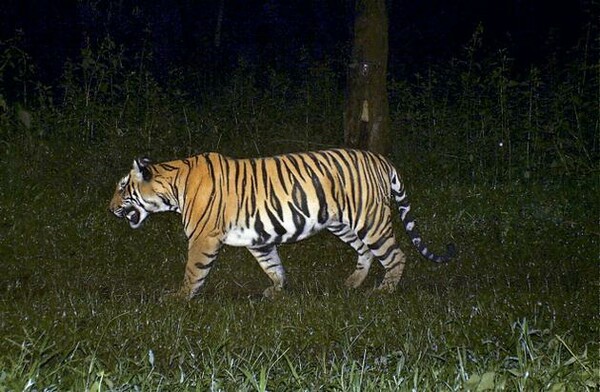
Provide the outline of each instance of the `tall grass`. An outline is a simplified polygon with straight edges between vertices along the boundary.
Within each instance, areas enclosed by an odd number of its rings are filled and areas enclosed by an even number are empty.
[[[258,81],[254,67],[244,63],[220,85],[212,86],[193,74],[187,75],[180,69],[173,70],[171,83],[157,84],[150,71],[151,51],[130,54],[108,37],[101,42],[88,44],[81,52],[81,57],[66,64],[63,78],[55,85],[43,86],[35,80],[35,71],[17,39],[3,43],[0,54],[0,81],[0,118],[3,136],[28,134],[35,138],[75,139],[87,143],[127,144],[133,140],[138,150],[152,150],[154,146],[177,145],[170,155],[213,149],[256,155],[341,145],[342,78],[331,71],[326,64],[315,64],[298,80],[292,80],[289,75],[262,72]],[[507,50],[489,51],[482,47],[483,27],[478,27],[460,57],[447,64],[433,64],[423,72],[400,80],[392,80],[389,87],[394,144],[393,154],[404,161],[418,156],[416,166],[436,164],[454,179],[495,184],[518,181],[542,181],[549,176],[575,176],[596,171],[599,151],[599,64],[596,56],[598,43],[587,35],[573,52],[572,60],[559,69],[551,66],[532,66],[526,71],[514,69],[513,60]]]
[[[399,143],[404,147],[405,155],[416,155],[429,164],[442,161],[454,178],[493,183],[542,181],[550,177],[585,174],[597,171],[600,132],[599,111],[599,59],[588,56],[593,47],[596,52],[598,43],[587,38],[574,53],[573,60],[558,71],[550,67],[531,66],[528,71],[518,73],[513,67],[514,60],[505,49],[489,54],[482,47],[482,27],[479,27],[466,47],[464,57],[442,65],[433,65],[424,73],[415,75],[414,81],[393,81],[391,91],[394,104],[392,115],[398,133]],[[416,150],[418,154],[407,154]]]

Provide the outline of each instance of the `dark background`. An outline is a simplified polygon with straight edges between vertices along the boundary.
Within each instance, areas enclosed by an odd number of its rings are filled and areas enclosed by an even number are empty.
[[[227,72],[242,63],[261,69],[284,70],[292,74],[301,73],[308,64],[323,63],[337,71],[342,71],[350,49],[354,16],[354,2],[347,0],[225,0],[220,43],[215,45],[215,33],[220,1],[163,0],[149,1],[124,0],[120,1],[40,1],[5,0],[0,8],[0,41],[20,36],[22,48],[32,57],[38,76],[42,82],[50,83],[62,74],[65,62],[78,56],[83,47],[97,43],[107,36],[131,53],[151,55],[152,71],[159,80],[164,80],[170,70],[176,67],[204,72]],[[588,24],[595,19],[597,3],[587,0],[552,1],[542,0],[434,0],[409,1],[390,0],[388,4],[390,27],[390,76],[400,78],[407,77],[432,63],[442,63],[460,55],[480,23],[483,27],[483,47],[490,52],[505,48],[515,60],[514,69],[526,71],[530,65],[544,66],[549,61],[569,61],[569,51],[585,38]]]

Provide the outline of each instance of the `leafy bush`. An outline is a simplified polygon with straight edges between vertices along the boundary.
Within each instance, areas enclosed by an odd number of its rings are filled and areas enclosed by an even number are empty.
[[[527,74],[517,75],[512,66],[513,60],[504,49],[490,56],[480,56],[482,31],[480,26],[465,49],[465,59],[442,65],[432,65],[425,74],[418,74],[410,81],[391,81],[392,117],[399,136],[398,141],[403,147],[403,156],[417,160],[416,166],[440,165],[448,170],[453,179],[492,183],[537,180],[544,180],[553,175],[578,175],[596,170],[599,152],[599,120],[598,63],[590,63],[586,50],[576,52],[578,56],[562,70],[542,69],[532,66]]]
[[[266,70],[261,71],[242,61],[232,75],[220,78],[220,85],[209,84],[199,76],[201,69],[188,74],[181,69],[173,69],[170,80],[157,83],[150,68],[151,51],[144,47],[137,54],[127,51],[108,36],[99,43],[88,42],[78,58],[65,63],[63,78],[53,86],[44,86],[37,82],[27,54],[19,48],[19,36],[0,46],[0,120],[3,139],[28,137],[29,143],[38,138],[50,138],[59,143],[81,142],[120,145],[128,152],[157,154],[166,158],[208,150],[217,150],[236,155],[264,155],[281,152],[342,145],[342,75],[336,75],[326,62],[307,66],[306,73],[299,77]],[[424,175],[432,166],[451,180],[494,184],[519,181],[545,181],[551,177],[585,174],[596,170],[599,152],[598,63],[589,53],[597,43],[587,39],[573,51],[573,60],[561,68],[531,66],[526,73],[517,73],[509,53],[504,49],[490,54],[483,46],[481,25],[466,46],[462,57],[445,64],[431,64],[424,72],[399,80],[390,80],[389,89],[394,139],[393,155],[398,162],[405,162]]]

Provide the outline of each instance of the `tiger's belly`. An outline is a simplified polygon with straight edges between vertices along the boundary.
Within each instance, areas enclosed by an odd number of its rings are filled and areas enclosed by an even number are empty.
[[[253,221],[248,227],[234,227],[229,230],[221,240],[225,244],[230,246],[247,247],[256,247],[275,244],[297,242],[313,235],[325,228],[327,224],[319,224],[317,219],[307,218],[303,225],[298,226],[293,222],[278,222],[274,225],[271,221],[259,222]]]

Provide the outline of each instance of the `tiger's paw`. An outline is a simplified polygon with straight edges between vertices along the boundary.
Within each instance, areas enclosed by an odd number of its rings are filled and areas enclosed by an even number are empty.
[[[270,300],[273,300],[277,298],[281,298],[284,294],[283,287],[272,286],[270,287],[269,287],[263,291],[263,297]]]
[[[397,282],[387,282],[384,280],[381,284],[374,289],[374,292],[379,293],[385,293],[387,294],[392,293],[396,290]]]
[[[192,297],[189,293],[188,291],[181,289],[176,291],[166,293],[162,298],[163,301],[187,301],[191,299]]]
[[[366,276],[366,274],[364,274],[355,272],[347,278],[345,282],[345,286],[350,289],[356,289],[361,285],[364,280]]]

